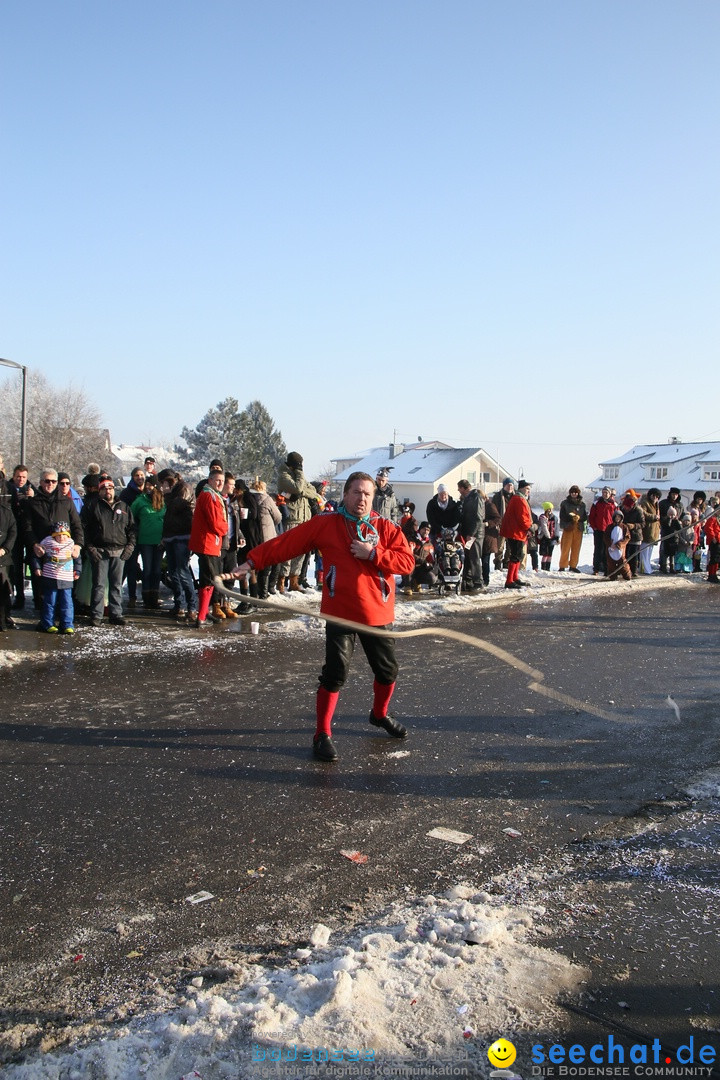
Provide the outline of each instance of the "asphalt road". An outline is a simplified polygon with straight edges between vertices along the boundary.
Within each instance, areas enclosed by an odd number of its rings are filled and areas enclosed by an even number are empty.
[[[322,650],[321,632],[248,634],[246,626],[210,631],[187,652],[188,631],[140,615],[127,630],[105,629],[60,641],[18,632],[28,659],[2,673],[0,871],[2,985],[0,1062],[71,1037],[85,1023],[112,1024],[184,985],[196,972],[220,971],[228,955],[281,962],[319,920],[335,928],[361,923],[390,900],[470,879],[508,890],[519,868],[534,867],[548,881],[547,901],[557,909],[553,945],[592,967],[594,1003],[568,1016],[578,1032],[662,1029],[671,1041],[687,1034],[687,1019],[707,1016],[706,1030],[720,1029],[720,954],[714,917],[720,879],[716,862],[719,819],[715,800],[693,801],[682,792],[690,777],[720,762],[717,660],[719,591],[706,586],[656,587],[647,581],[637,591],[579,590],[574,600],[536,603],[529,596],[494,608],[475,602],[471,613],[452,616],[452,628],[487,639],[542,671],[545,685],[588,706],[572,708],[529,688],[528,676],[480,651],[427,637],[400,643],[401,675],[392,710],[411,730],[402,744],[368,726],[371,678],[359,653],[333,729],[340,759],[328,765],[311,758],[315,688]],[[669,847],[678,853],[676,885],[693,873],[701,886],[681,919],[673,887],[656,875]],[[469,833],[474,839],[461,847],[426,837],[436,825]],[[369,857],[361,869],[339,851],[356,849]],[[203,889],[216,900],[191,906],[185,898]]]

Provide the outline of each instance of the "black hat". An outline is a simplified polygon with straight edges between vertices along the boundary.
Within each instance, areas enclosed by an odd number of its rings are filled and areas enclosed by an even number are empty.
[[[532,482],[528,481],[525,479],[521,479],[518,483],[518,490],[526,489],[532,487]]]
[[[681,493],[680,489],[676,487],[671,487],[669,490],[669,494],[676,494],[679,496]]]
[[[292,452],[287,455],[286,464],[292,468],[302,468],[303,464],[303,457],[297,452]]]

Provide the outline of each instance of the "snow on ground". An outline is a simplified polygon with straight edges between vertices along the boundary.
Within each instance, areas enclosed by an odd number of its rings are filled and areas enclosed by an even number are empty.
[[[2,1070],[5,1080],[182,1080],[221,1080],[267,1075],[304,1076],[323,1048],[347,1069],[374,1051],[376,1061],[404,1059],[415,1064],[453,1061],[467,1054],[470,1076],[485,1076],[489,1067],[485,1052],[488,1040],[538,1026],[557,1015],[555,1000],[579,989],[586,974],[560,954],[538,946],[533,939],[543,932],[543,908],[526,885],[517,904],[458,884],[443,897],[430,896],[398,902],[373,922],[344,936],[319,925],[312,932],[310,948],[298,950],[283,967],[239,966],[230,982],[204,987],[201,980],[167,1010],[143,1015],[108,1035]],[[584,574],[522,572],[534,588],[510,594],[504,590],[504,573],[493,571],[490,590],[475,597],[426,593],[396,605],[396,625],[401,629],[500,604],[582,598],[590,587],[618,593],[626,601],[633,591],[651,584],[645,577],[632,582],[607,582],[591,576],[592,537],[584,538],[580,566]],[[72,643],[74,656],[143,652],[167,645],[167,629],[132,624],[132,632],[108,627],[79,635]],[[275,598],[281,606],[302,606],[308,615],[262,622],[262,634],[319,637],[323,623],[313,616],[319,605],[318,591]],[[222,633],[189,631],[173,634],[173,652],[190,652],[253,645],[247,619]],[[718,795],[718,775],[699,778],[691,794]],[[652,577],[652,587],[677,586],[679,578]],[[265,1067],[282,1060],[291,1072],[264,1073]],[[311,1055],[296,1071],[286,1061],[304,1052]],[[41,650],[23,656],[41,659]]]
[[[307,1062],[335,1052],[334,1060],[387,1062],[403,1058],[416,1064],[467,1060],[465,1075],[480,1076],[487,1072],[486,1046],[500,1034],[536,1028],[554,1012],[553,1002],[562,994],[578,992],[586,973],[561,955],[533,944],[533,933],[542,923],[545,908],[529,905],[511,905],[461,883],[444,895],[394,903],[379,919],[348,936],[334,935],[320,923],[312,931],[308,948],[298,949],[284,968],[253,966],[238,971],[234,983],[203,988],[201,978],[178,1006],[166,1012],[144,1015],[108,1037],[4,1069],[5,1080],[176,1080],[193,1075],[209,1080],[262,1075],[260,1062],[305,1053]],[[307,1075],[302,1069],[281,1075]]]

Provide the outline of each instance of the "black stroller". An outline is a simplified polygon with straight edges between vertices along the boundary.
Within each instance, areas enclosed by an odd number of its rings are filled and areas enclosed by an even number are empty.
[[[462,544],[456,537],[453,529],[445,528],[441,532],[436,544],[437,558],[438,584],[439,595],[442,596],[454,590],[457,595],[461,590],[464,556],[464,549]]]

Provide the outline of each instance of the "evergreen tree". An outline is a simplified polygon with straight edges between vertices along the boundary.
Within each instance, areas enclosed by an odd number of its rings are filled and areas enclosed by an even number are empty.
[[[188,445],[188,450],[183,452],[181,448],[177,448],[186,461],[195,461],[203,467],[215,458],[219,458],[228,469],[237,459],[241,451],[239,440],[239,423],[240,417],[237,398],[228,397],[214,408],[209,410],[194,429],[183,427],[181,435]]]
[[[280,463],[284,461],[287,453],[282,436],[275,428],[273,419],[259,400],[252,402],[240,413],[237,399],[228,397],[214,408],[209,410],[194,429],[183,427],[181,435],[187,444],[188,450],[176,446],[176,451],[182,460],[206,466],[213,458],[219,458],[225,466],[247,481],[258,475],[270,485],[274,485]]]
[[[286,446],[279,431],[275,428],[273,419],[261,402],[256,400],[250,403],[239,416],[239,424],[241,451],[236,463],[238,471],[248,481],[257,476],[265,480],[269,487],[274,486],[279,466],[287,456]]]

